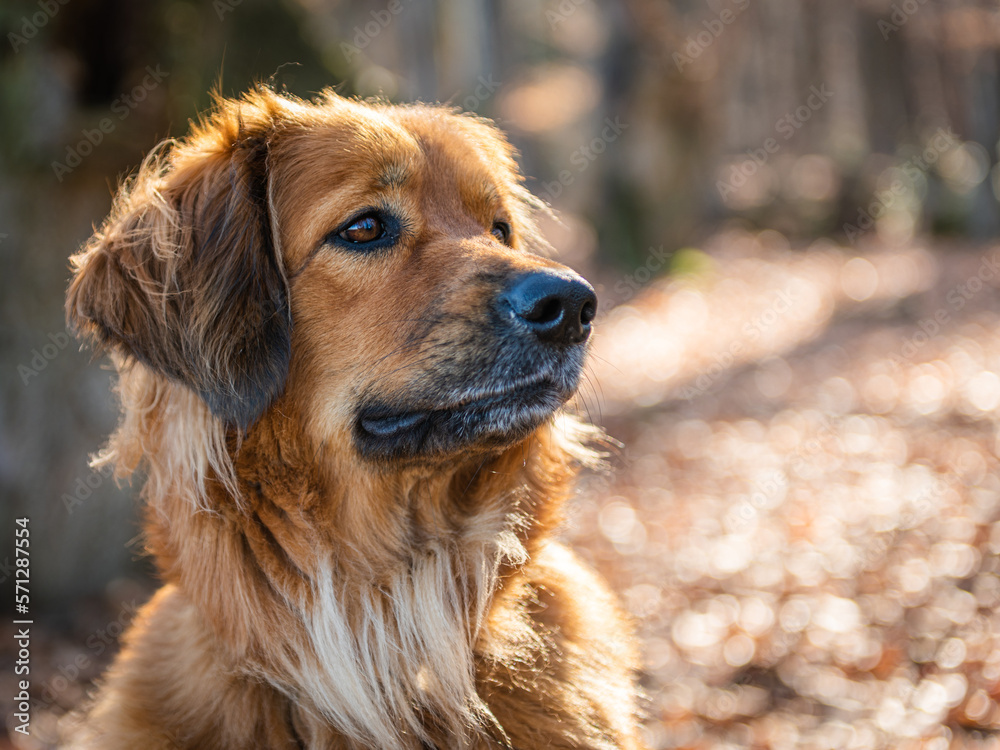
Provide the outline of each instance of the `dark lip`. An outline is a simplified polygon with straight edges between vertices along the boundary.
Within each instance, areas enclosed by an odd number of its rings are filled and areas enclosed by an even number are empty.
[[[416,427],[426,420],[429,414],[428,412],[411,412],[380,417],[372,416],[362,416],[359,420],[360,427],[373,436],[383,437],[388,436],[406,429],[411,429]]]
[[[484,442],[487,447],[511,443],[527,435],[571,397],[550,376],[537,376],[512,387],[484,389],[458,397],[445,405],[419,409],[375,403],[361,409],[356,420],[355,436],[362,454],[392,458],[449,452],[477,442]]]
[[[359,421],[361,428],[373,435],[383,437],[402,431],[416,428],[436,414],[446,414],[464,411],[475,412],[506,405],[514,405],[538,392],[552,391],[557,388],[549,378],[539,377],[522,384],[502,390],[484,389],[462,397],[447,405],[421,410],[407,410],[397,411],[385,405],[372,406],[362,411]]]

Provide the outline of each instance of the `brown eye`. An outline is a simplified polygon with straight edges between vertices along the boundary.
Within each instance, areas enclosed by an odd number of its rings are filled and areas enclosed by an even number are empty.
[[[384,233],[384,228],[382,223],[376,216],[366,216],[359,219],[346,228],[339,232],[339,237],[344,240],[350,243],[357,244],[371,242],[382,237]]]
[[[511,230],[509,224],[502,222],[495,222],[490,234],[503,244],[510,244],[510,234]]]

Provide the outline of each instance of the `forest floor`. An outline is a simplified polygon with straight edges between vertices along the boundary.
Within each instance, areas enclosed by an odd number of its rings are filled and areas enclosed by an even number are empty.
[[[585,476],[564,535],[608,578],[637,622],[643,648],[648,740],[651,748],[790,750],[1000,748],[1000,247],[921,245],[858,252],[824,242],[793,252],[778,234],[725,233],[678,260],[678,274],[650,283],[602,315],[579,407],[622,444],[611,455],[612,473]],[[58,716],[79,703],[110,657],[115,637],[130,617],[130,602],[149,593],[124,583],[107,600],[78,607],[69,633],[40,631],[34,643],[37,737],[16,744],[22,750],[48,748]],[[0,656],[0,702],[6,708],[14,689],[5,651]],[[15,747],[0,733],[0,750]]]
[[[1000,249],[917,245],[863,255],[828,243],[790,253],[776,234],[719,236],[693,264],[695,272],[662,280],[605,316],[595,343],[591,383],[581,402],[622,445],[611,477],[591,476],[573,515],[569,536],[615,584],[638,623],[644,650],[649,740],[652,748],[891,749],[1000,748],[1000,461]]]

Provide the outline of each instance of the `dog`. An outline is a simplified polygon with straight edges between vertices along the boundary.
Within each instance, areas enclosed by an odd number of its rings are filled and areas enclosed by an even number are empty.
[[[639,748],[635,646],[629,622],[605,583],[553,537],[578,468],[594,460],[594,429],[564,409],[580,378],[597,303],[592,287],[574,272],[548,258],[534,219],[545,206],[525,189],[508,142],[490,122],[435,105],[362,102],[325,91],[309,102],[259,86],[235,100],[220,97],[183,140],[161,143],[120,190],[109,218],[73,258],[66,310],[69,325],[116,365],[122,418],[95,465],[113,465],[119,479],[142,471],[145,544],[165,584],[140,612],[65,746],[101,750],[418,748]]]

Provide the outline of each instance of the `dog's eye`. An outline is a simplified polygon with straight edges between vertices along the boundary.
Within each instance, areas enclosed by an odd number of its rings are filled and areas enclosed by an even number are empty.
[[[375,216],[369,215],[361,218],[355,221],[349,226],[339,232],[338,236],[345,241],[354,244],[359,244],[371,242],[381,238],[385,233],[385,229],[382,222]]]
[[[378,208],[368,207],[357,211],[352,218],[348,218],[339,228],[333,230],[322,239],[323,244],[361,255],[369,255],[383,251],[398,244],[403,236],[404,226],[400,219],[391,212]]]
[[[491,233],[497,240],[503,244],[509,244],[511,230],[510,225],[505,222],[495,222],[492,228]]]

